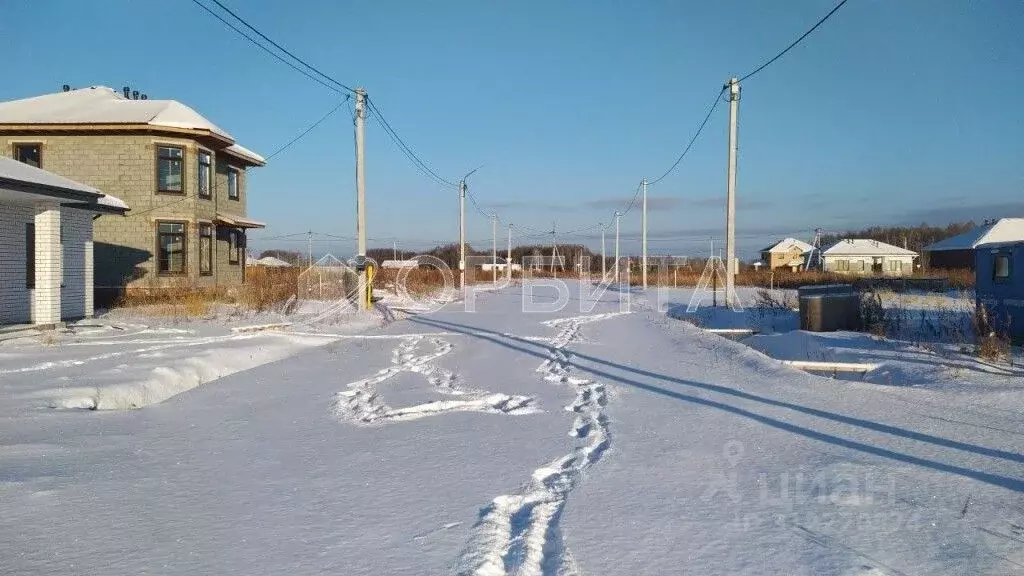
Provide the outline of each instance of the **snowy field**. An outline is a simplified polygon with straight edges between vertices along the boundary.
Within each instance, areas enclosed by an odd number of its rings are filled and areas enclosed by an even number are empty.
[[[0,574],[405,574],[506,575],[772,574],[856,576],[1024,574],[1024,379],[1010,367],[989,373],[967,365],[940,386],[909,367],[925,360],[844,334],[802,342],[792,328],[792,311],[705,312],[701,326],[758,327],[762,343],[735,342],[676,319],[689,294],[629,292],[631,307],[621,307],[617,292],[595,297],[573,285],[565,308],[525,314],[519,287],[477,293],[472,314],[456,302],[431,313],[410,304],[372,314],[150,323],[138,318],[101,318],[47,341],[19,340],[0,343]],[[798,355],[802,348],[811,357],[862,358],[865,349],[887,354],[900,382],[830,378],[799,371],[768,356]],[[558,295],[537,288],[535,299],[555,302]]]

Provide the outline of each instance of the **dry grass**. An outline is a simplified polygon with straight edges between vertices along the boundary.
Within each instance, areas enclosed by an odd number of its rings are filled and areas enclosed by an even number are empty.
[[[445,276],[442,271],[432,267],[408,269],[404,271],[397,269],[379,269],[373,282],[375,287],[394,290],[401,275],[404,288],[408,294],[414,296],[420,296],[429,294],[445,289]],[[454,286],[458,282],[457,277],[448,281]]]
[[[134,286],[127,288],[114,304],[113,309],[130,309],[135,312],[148,315],[181,318],[200,318],[209,317],[217,304],[234,304],[250,310],[261,311],[283,305],[296,294],[297,279],[301,270],[297,268],[254,267],[247,268],[245,281],[241,286],[227,287],[213,287],[201,286],[191,279],[174,279],[160,283],[154,282],[147,286]]]
[[[1008,333],[1009,329],[1008,322],[1002,333],[995,331],[987,310],[984,306],[980,306],[976,309],[973,319],[973,326],[975,333],[975,353],[980,358],[991,361],[1005,360],[1011,357],[1011,340]]]

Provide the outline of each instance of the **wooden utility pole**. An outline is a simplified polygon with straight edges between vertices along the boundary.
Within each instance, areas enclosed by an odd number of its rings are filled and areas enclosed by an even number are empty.
[[[511,282],[512,264],[512,225],[511,222],[508,226],[508,239],[507,250],[506,275],[508,282]]]
[[[735,292],[734,287],[736,269],[735,246],[735,200],[737,149],[737,123],[738,105],[740,94],[740,87],[738,78],[731,78],[725,87],[728,93],[729,105],[728,150],[727,189],[726,242],[726,306],[733,306],[732,296]]]
[[[365,267],[366,245],[366,225],[364,147],[365,104],[366,94],[365,89],[360,88],[356,90],[355,118],[356,142],[356,169],[357,191],[357,259],[363,267],[358,273],[358,285],[359,291],[357,299],[359,310],[368,310],[368,304],[366,295],[367,285],[367,275]]]
[[[496,252],[496,235],[497,215],[493,213],[491,217],[492,223],[492,283],[497,284]]]

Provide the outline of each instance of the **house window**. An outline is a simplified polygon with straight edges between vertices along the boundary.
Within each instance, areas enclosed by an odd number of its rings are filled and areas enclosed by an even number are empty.
[[[200,197],[209,198],[211,195],[211,157],[210,153],[201,150],[197,155],[197,172],[198,194]]]
[[[33,166],[37,168],[41,168],[41,144],[37,143],[17,143],[13,145],[13,156],[15,160]]]
[[[891,272],[897,273],[902,272],[902,261],[896,260],[889,260],[889,268]]]
[[[227,175],[228,191],[228,198],[234,200],[239,200],[239,191],[238,187],[239,173],[235,168],[230,168]]]
[[[1004,281],[1009,279],[1011,275],[1011,269],[1010,254],[997,254],[994,259],[993,268],[993,278],[998,281]]]
[[[186,270],[186,222],[158,222],[157,248],[158,274],[184,274]]]
[[[26,249],[25,253],[26,269],[26,289],[35,289],[35,271],[36,265],[35,242],[35,227],[34,223],[27,223],[25,230],[25,241]]]
[[[860,272],[864,272],[866,268],[865,263],[863,260],[856,262],[856,270]]]
[[[184,194],[183,168],[184,152],[183,148],[175,146],[157,146],[157,192]]]
[[[239,264],[240,259],[241,247],[243,243],[240,230],[234,229],[228,231],[228,240],[229,244],[228,259],[229,264]]]
[[[213,228],[211,224],[205,223],[199,225],[199,242],[200,260],[200,275],[212,275],[213,247]]]
[[[843,272],[847,272],[850,270],[849,261],[847,260],[837,260],[836,267],[837,271]]]

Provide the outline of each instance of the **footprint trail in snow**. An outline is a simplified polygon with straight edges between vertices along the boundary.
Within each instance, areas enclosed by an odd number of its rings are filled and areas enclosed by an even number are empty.
[[[568,495],[586,469],[598,461],[610,444],[609,424],[604,410],[607,400],[604,384],[585,378],[572,375],[570,357],[563,349],[577,338],[582,325],[620,315],[622,313],[607,313],[552,320],[542,324],[561,329],[549,346],[549,357],[536,369],[546,381],[570,386],[577,392],[573,403],[565,408],[576,415],[569,435],[581,440],[572,452],[535,470],[528,485],[516,493],[496,497],[483,511],[471,534],[470,540],[457,561],[455,573],[461,576],[545,575],[576,576],[580,574],[575,561],[563,542],[559,526],[559,519]]]
[[[469,411],[515,415],[535,413],[533,397],[484,392],[463,387],[458,376],[452,372],[436,366],[433,362],[452,351],[453,344],[436,336],[429,338],[419,335],[406,336],[392,353],[391,366],[379,371],[375,376],[350,383],[344,391],[337,393],[334,409],[335,415],[342,420],[364,425],[413,420],[444,413]],[[436,392],[459,398],[429,402],[405,407],[392,407],[383,402],[378,395],[377,386],[403,372],[421,373]],[[434,348],[425,352],[420,351],[427,344]]]

